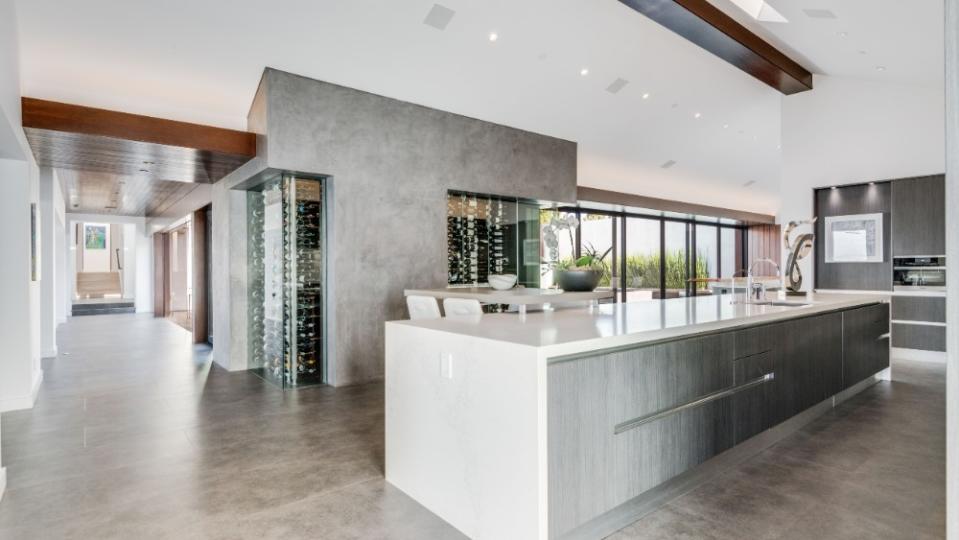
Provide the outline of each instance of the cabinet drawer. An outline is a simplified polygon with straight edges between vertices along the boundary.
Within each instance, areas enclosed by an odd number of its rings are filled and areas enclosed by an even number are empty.
[[[945,322],[946,310],[946,302],[944,297],[938,297],[918,296],[914,297],[904,296],[894,296],[892,299],[892,320],[898,320],[932,322]]]
[[[892,324],[892,347],[915,349],[942,352],[946,350],[946,327],[942,326],[919,325],[915,324]]]

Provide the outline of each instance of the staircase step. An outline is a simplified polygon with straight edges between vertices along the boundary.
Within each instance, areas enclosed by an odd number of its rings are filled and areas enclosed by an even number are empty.
[[[135,313],[135,304],[131,301],[119,301],[117,302],[78,303],[72,306],[72,315],[76,316],[104,314],[127,313]]]

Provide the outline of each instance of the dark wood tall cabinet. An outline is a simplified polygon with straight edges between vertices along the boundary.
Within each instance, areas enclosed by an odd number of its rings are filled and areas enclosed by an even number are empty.
[[[896,180],[892,182],[892,255],[896,257],[909,256],[936,256],[945,254],[945,182],[944,175],[929,176]]]

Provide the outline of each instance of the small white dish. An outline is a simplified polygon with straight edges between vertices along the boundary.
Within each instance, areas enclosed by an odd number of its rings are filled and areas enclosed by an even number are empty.
[[[488,282],[490,287],[496,290],[508,290],[514,287],[517,281],[517,276],[514,274],[503,274],[499,275],[488,275]]]

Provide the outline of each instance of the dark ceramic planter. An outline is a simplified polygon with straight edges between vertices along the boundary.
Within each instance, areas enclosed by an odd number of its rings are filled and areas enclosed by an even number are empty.
[[[598,270],[558,270],[556,273],[556,281],[558,286],[563,290],[569,292],[588,292],[596,289],[602,276],[602,272]]]

